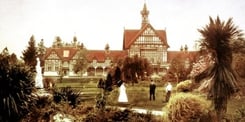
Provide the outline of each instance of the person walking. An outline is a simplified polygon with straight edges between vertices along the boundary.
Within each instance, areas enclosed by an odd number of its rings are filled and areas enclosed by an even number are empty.
[[[172,89],[172,86],[170,82],[168,82],[168,84],[165,90],[166,90],[166,96],[165,101],[168,102],[170,98]]]
[[[150,100],[153,100],[151,99],[155,100],[155,92],[156,86],[153,80],[152,79],[149,87],[150,91],[149,90],[150,94]]]

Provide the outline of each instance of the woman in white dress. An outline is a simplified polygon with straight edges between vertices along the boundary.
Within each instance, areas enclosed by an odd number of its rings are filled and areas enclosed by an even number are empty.
[[[125,83],[122,83],[119,89],[119,93],[118,102],[120,102],[124,103],[128,102],[128,100],[126,92],[126,88],[124,84]]]

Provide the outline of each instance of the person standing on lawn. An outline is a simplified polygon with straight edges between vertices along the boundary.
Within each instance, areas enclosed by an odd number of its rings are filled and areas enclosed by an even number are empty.
[[[150,100],[153,100],[151,99],[155,100],[155,92],[156,86],[153,80],[152,79],[149,87],[150,91],[149,90],[150,94]]]
[[[168,82],[168,84],[165,90],[166,90],[166,96],[165,101],[168,102],[171,95],[172,87],[172,86],[170,82]]]
[[[121,103],[127,103],[128,101],[127,94],[126,93],[126,89],[124,81],[119,88],[119,93],[118,102]]]

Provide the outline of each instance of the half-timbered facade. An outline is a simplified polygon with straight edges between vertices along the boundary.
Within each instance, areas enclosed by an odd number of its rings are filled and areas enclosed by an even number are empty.
[[[49,76],[54,77],[62,76],[67,77],[73,77],[80,76],[80,75],[75,73],[74,71],[74,67],[76,63],[76,62],[79,58],[79,48],[76,46],[62,46],[60,47],[51,47],[46,49],[46,52],[44,58],[44,65],[43,67],[44,71],[44,76],[49,77]],[[84,75],[88,75],[97,76],[106,75],[108,69],[110,69],[111,65],[117,61],[117,60],[126,56],[127,56],[126,52],[122,51],[110,50],[111,51],[99,50],[87,50],[86,55],[86,56],[88,63],[87,71],[86,69]]]
[[[44,76],[61,76],[59,75],[68,76],[72,76],[77,75],[73,72],[73,68],[75,64],[78,57],[77,54],[78,48],[72,47],[54,47],[56,48],[50,47],[52,48],[47,48],[46,53],[44,59]]]
[[[141,28],[137,30],[133,29],[135,30],[125,29],[124,31],[123,46],[123,50],[125,50],[128,52],[128,56],[133,57],[131,56],[137,55],[144,58],[147,58],[153,66],[160,68],[163,68],[167,66],[167,50],[169,47],[167,40],[166,31],[164,30],[158,30],[154,29],[152,25],[149,22],[148,15],[150,14],[145,3],[143,9],[141,12],[142,17],[142,21]]]
[[[149,12],[145,3],[141,12],[142,20],[140,29],[125,29],[123,34],[123,50],[119,50],[115,51],[111,50],[87,50],[87,57],[88,63],[87,75],[97,76],[100,75],[105,75],[106,72],[111,66],[114,63],[119,59],[127,56],[132,57],[135,55],[145,58],[151,63],[156,73],[165,72],[169,67],[173,58],[176,58],[179,54],[184,52],[178,51],[168,51],[169,46],[167,41],[167,37],[166,30],[159,30],[154,28],[150,23],[148,18]],[[72,44],[65,46],[58,46],[55,42],[56,45],[47,49],[44,58],[44,76],[67,76],[69,77],[78,75],[74,73],[73,69],[79,56],[77,52],[79,51],[76,38],[74,36],[74,41]],[[193,59],[192,57],[195,52],[190,54],[186,46],[185,56],[180,58],[188,59],[185,63],[188,67]]]

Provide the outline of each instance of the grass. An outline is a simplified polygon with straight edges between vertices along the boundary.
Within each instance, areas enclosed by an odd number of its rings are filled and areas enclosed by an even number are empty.
[[[130,84],[126,84],[126,90],[129,102],[126,106],[127,107],[132,108],[130,107],[137,108],[141,108],[151,110],[165,110],[166,103],[164,102],[166,93],[165,92],[165,85],[166,84],[157,82],[156,85],[157,85],[156,90],[156,100],[154,101],[150,101],[149,98],[149,82],[144,81],[137,84],[133,84],[135,85],[133,86]],[[100,89],[98,88],[97,87],[97,82],[92,81],[84,83],[78,82],[73,83],[69,82],[56,83],[56,87],[62,87],[69,86],[77,88],[82,90],[82,92],[87,92],[100,93]],[[240,99],[235,99],[234,97],[229,100],[227,108],[227,114],[230,115],[237,113],[237,110],[244,104],[245,98],[241,97]],[[107,101],[107,105],[110,106],[121,106],[125,107],[125,105],[119,104],[117,101],[119,94],[119,90],[117,87],[113,87],[113,91],[108,95]],[[96,100],[94,99],[90,99],[92,100],[86,101],[86,102],[92,105],[95,105]],[[173,96],[176,92],[176,84],[173,84],[173,90],[172,94]],[[196,91],[192,93],[196,94]]]

